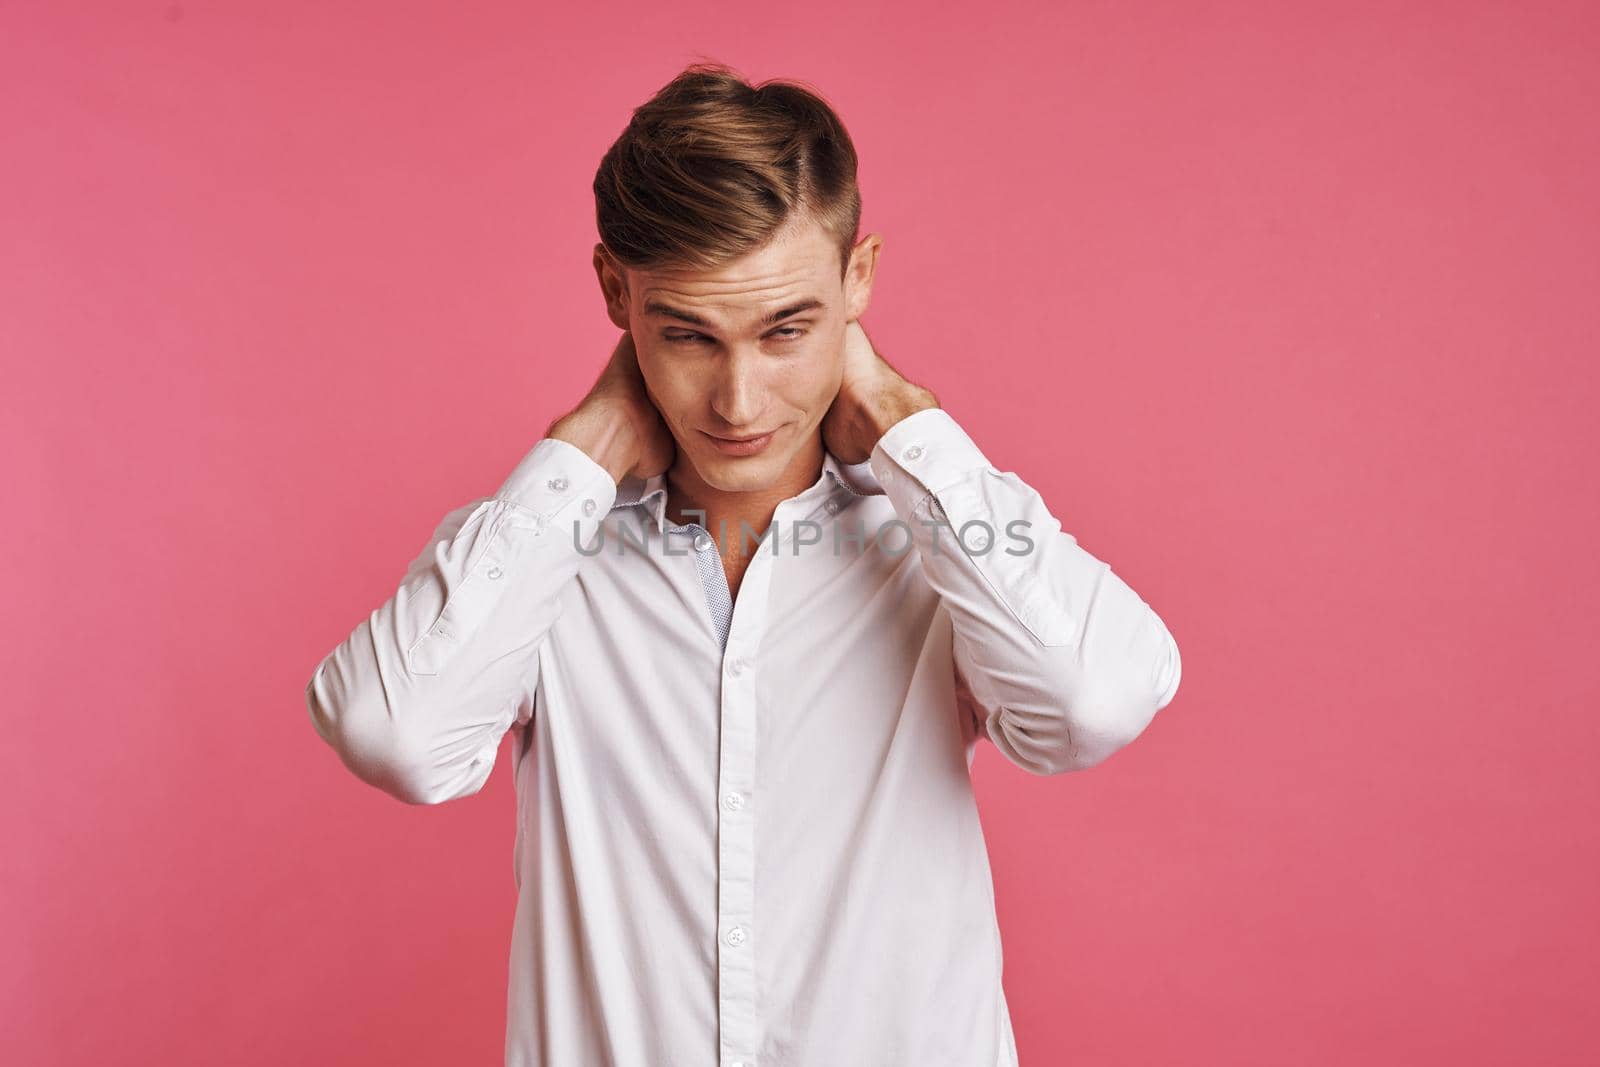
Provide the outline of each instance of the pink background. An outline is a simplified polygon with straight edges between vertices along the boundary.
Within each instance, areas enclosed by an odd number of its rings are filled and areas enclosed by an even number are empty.
[[[0,1060],[9,1064],[488,1064],[500,1061],[513,896],[508,756],[477,797],[413,809],[358,783],[313,733],[302,695],[313,666],[388,594],[443,512],[492,487],[590,383],[614,340],[590,267],[593,167],[637,104],[696,57],[812,82],[840,108],[861,150],[866,227],[886,236],[868,329],[889,358],[934,389],[997,463],[1036,485],[1081,544],[1113,565],[1168,621],[1185,655],[1181,693],[1136,744],[1090,774],[1033,779],[985,746],[975,769],[997,882],[1009,990],[1023,1065],[1600,1063],[1600,732],[1596,712],[1596,293],[1600,291],[1600,23],[1591,4],[1442,3],[578,5],[404,3],[12,4],[0,8],[0,347],[4,360],[6,706]]]

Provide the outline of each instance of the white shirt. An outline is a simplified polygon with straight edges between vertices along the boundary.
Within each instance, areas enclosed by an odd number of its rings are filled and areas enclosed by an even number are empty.
[[[665,476],[617,482],[578,446],[548,437],[535,444],[497,491],[446,514],[395,593],[317,667],[305,690],[314,728],[358,778],[414,804],[473,795],[489,777],[503,733],[512,729],[518,820],[513,862],[518,890],[509,968],[507,1067],[985,1067],[1016,1064],[989,863],[969,774],[978,739],[986,738],[1015,765],[1041,776],[1091,767],[1134,739],[1173,697],[1181,678],[1178,648],[1161,619],[1109,566],[1082,549],[1018,475],[996,470],[949,413],[934,407],[897,421],[862,464],[843,465],[829,452],[815,485],[780,504],[731,604],[719,552],[704,527],[667,521]]]

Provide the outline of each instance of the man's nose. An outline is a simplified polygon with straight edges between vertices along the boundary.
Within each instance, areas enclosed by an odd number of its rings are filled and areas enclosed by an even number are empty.
[[[730,430],[738,432],[765,429],[757,423],[764,405],[764,389],[760,380],[759,353],[736,351],[730,353],[719,370],[711,404]]]

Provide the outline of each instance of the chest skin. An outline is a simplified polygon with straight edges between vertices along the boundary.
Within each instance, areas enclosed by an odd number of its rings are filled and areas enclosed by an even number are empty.
[[[743,576],[749,565],[750,560],[748,556],[743,557],[724,554],[721,558],[731,600],[736,601],[740,584]]]
[[[740,529],[740,520],[731,516],[687,510],[688,502],[670,497],[666,509],[667,520],[679,525],[698,525],[718,542],[718,551],[727,585],[730,601],[736,601],[740,585],[754,552],[759,550],[759,544],[772,520],[772,510],[766,511],[764,520],[751,527],[752,533],[741,541],[740,536],[726,532],[720,540],[715,530],[732,531]]]

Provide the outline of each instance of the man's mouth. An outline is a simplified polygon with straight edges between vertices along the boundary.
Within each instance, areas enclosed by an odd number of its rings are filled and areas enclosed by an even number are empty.
[[[724,437],[706,432],[708,439],[724,454],[741,456],[754,454],[762,450],[776,434],[776,429],[757,434],[734,437]]]

